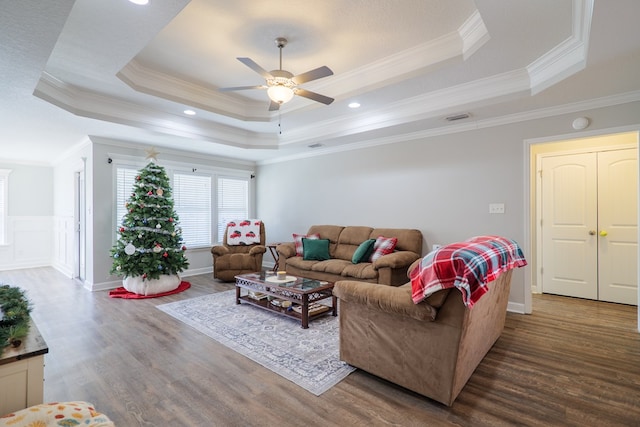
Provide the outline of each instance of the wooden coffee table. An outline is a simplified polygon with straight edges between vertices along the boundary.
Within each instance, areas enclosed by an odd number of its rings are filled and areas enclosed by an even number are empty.
[[[329,313],[337,317],[337,299],[332,292],[334,284],[330,282],[292,276],[287,276],[287,280],[278,280],[276,275],[270,272],[258,272],[235,276],[236,280],[236,304],[246,303],[290,317],[301,320],[302,329],[308,328],[309,321]],[[320,306],[314,302],[331,297],[332,306]],[[241,289],[247,290],[247,294],[242,295]],[[319,306],[319,310],[313,310]]]

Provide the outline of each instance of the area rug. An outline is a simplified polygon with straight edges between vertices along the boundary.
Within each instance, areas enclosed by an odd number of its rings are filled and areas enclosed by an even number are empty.
[[[311,321],[308,329],[302,329],[299,321],[246,304],[235,305],[235,289],[157,306],[161,310],[230,348],[291,381],[315,395],[319,395],[338,383],[356,369],[339,359],[339,318],[328,315]]]
[[[165,292],[149,295],[144,295],[131,292],[127,290],[123,287],[116,288],[109,291],[109,296],[112,298],[135,299],[140,299],[160,297],[174,294],[182,292],[185,290],[190,288],[190,283],[182,280],[177,288],[173,290]]]

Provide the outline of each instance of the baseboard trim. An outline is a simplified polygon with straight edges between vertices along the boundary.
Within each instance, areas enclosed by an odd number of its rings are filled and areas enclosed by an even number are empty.
[[[526,314],[524,304],[520,303],[508,302],[507,309],[508,312],[511,312],[521,314]]]
[[[189,269],[186,270],[181,273],[180,274],[181,277],[186,277],[203,274],[212,274],[213,272],[213,267],[205,267],[207,268]]]
[[[73,275],[74,277],[73,269],[68,267],[68,266],[63,264],[57,263],[54,262],[51,266],[52,267],[56,270],[68,277],[70,278],[74,278]]]
[[[84,288],[92,292],[101,291],[105,291],[122,287],[122,280],[117,280],[119,281],[104,282],[96,284],[86,281],[84,283]]]

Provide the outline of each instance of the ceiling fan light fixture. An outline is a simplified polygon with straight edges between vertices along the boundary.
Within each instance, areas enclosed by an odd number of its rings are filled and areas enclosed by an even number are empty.
[[[293,98],[294,94],[293,89],[284,85],[278,84],[268,87],[267,93],[270,99],[275,102],[279,104],[283,104],[289,101]]]

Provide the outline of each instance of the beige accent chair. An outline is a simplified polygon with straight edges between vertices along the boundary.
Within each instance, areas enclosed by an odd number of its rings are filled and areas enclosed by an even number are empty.
[[[501,334],[504,328],[512,271],[508,270],[488,286],[490,290],[469,310],[463,303],[461,293],[456,289],[447,289],[436,292],[419,304],[414,304],[411,297],[411,283],[397,287],[345,280],[336,282],[333,292],[339,300],[340,342],[340,359],[351,365],[437,401],[450,407],[476,368]]]
[[[211,251],[213,258],[213,275],[215,279],[228,282],[234,281],[236,275],[261,271],[262,267],[263,254],[266,252],[265,241],[265,230],[264,223],[260,224],[260,243],[249,245],[229,245],[227,241],[227,230],[225,230],[222,246],[212,246]]]

